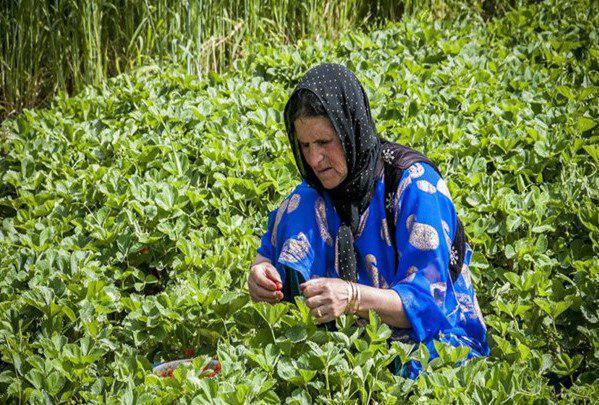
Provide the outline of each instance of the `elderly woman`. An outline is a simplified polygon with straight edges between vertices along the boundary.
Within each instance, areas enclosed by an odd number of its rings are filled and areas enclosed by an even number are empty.
[[[412,149],[379,139],[371,114],[367,96],[355,75],[344,66],[333,64],[322,64],[308,71],[289,98],[284,115],[288,138],[303,180],[269,217],[267,231],[263,237],[248,279],[249,292],[253,300],[275,303],[301,293],[319,323],[328,323],[346,312],[367,318],[370,310],[376,311],[384,322],[391,326],[396,338],[426,344],[432,355],[436,355],[433,340],[470,348],[470,357],[487,355],[486,330],[473,289],[468,266],[472,255],[445,182],[434,164],[423,155]],[[406,376],[415,377],[419,371],[419,365],[412,363],[401,372]]]

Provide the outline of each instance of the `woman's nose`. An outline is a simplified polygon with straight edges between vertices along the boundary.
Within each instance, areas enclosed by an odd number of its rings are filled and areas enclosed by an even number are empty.
[[[308,162],[312,168],[319,167],[320,162],[324,159],[324,154],[321,148],[316,145],[310,147],[308,153],[309,157],[308,158]]]

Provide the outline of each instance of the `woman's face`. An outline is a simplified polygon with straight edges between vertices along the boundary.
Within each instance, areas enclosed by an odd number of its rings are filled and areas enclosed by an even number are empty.
[[[347,176],[347,166],[345,156],[341,142],[328,118],[324,117],[302,117],[294,121],[295,130],[299,145],[304,158],[320,181],[324,188],[328,189],[332,189],[339,185]]]

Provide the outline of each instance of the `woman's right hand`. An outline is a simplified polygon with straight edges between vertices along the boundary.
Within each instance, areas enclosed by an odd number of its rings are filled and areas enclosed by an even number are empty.
[[[248,287],[250,296],[254,302],[266,302],[274,304],[282,300],[283,294],[281,290],[282,286],[282,282],[279,274],[275,267],[268,261],[263,261],[252,265],[248,279]]]

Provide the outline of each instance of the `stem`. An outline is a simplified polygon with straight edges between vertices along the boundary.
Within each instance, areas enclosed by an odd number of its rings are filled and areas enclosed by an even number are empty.
[[[221,321],[225,330],[226,335],[229,342],[230,344],[232,341],[231,336],[230,336],[227,325],[225,319],[221,319]]]
[[[330,389],[329,379],[328,374],[329,369],[328,364],[325,368],[325,379],[327,391],[327,395],[330,400],[332,400]]]
[[[555,321],[552,317],[551,319],[551,323],[553,327],[554,334],[556,342],[556,348],[557,352],[561,354],[561,348],[557,341],[559,340],[559,334],[556,327],[555,322]]]
[[[369,387],[367,401],[366,401],[369,405],[371,401],[372,391],[372,387]],[[378,369],[374,376],[374,380],[375,382],[378,378]]]

